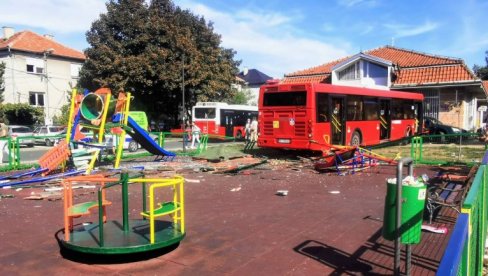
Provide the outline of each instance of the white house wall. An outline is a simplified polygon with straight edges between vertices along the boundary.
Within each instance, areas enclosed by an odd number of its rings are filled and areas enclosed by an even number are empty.
[[[59,115],[61,107],[67,103],[67,96],[72,86],[77,85],[77,77],[71,77],[71,64],[83,65],[81,61],[71,61],[54,57],[48,57],[46,62],[41,55],[36,55],[22,54],[16,53],[9,57],[0,58],[0,61],[6,62],[6,67],[4,77],[5,84],[4,99],[4,103],[29,103],[29,92],[35,92],[44,93],[44,106],[47,124],[52,123],[52,119],[54,115]],[[28,73],[26,67],[26,61],[30,58],[36,58],[44,61],[44,74]]]

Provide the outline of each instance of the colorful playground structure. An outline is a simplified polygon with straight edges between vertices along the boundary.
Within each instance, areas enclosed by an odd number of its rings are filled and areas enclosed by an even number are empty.
[[[119,167],[123,149],[123,142],[127,134],[150,153],[165,160],[174,158],[176,154],[166,150],[150,137],[147,131],[140,126],[129,114],[131,97],[130,93],[119,92],[118,97],[114,99],[109,88],[102,88],[92,93],[86,91],[81,95],[76,89],[72,90],[69,117],[69,122],[67,128],[65,140],[61,141],[39,159],[39,169],[8,176],[1,178],[0,186],[12,186],[43,181],[53,178],[84,173],[90,174],[103,153],[112,151],[112,146],[105,143],[104,135],[111,132],[118,140],[115,153],[114,169]],[[8,140],[9,150],[9,164],[19,164],[19,150],[14,141]],[[80,131],[82,127],[92,130],[92,137],[88,137]],[[27,180],[19,180],[26,175],[34,177]]]

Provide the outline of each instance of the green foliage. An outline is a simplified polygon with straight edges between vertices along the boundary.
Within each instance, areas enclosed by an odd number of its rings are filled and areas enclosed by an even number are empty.
[[[6,123],[10,125],[27,125],[44,124],[44,112],[42,107],[33,107],[26,103],[20,103],[14,104],[8,103],[6,104],[0,105],[0,113],[3,113],[6,119]]]
[[[187,111],[198,101],[227,101],[233,98],[234,94],[230,87],[235,78],[240,62],[234,60],[235,51],[220,46],[221,40],[220,35],[216,34],[211,23],[207,23],[204,18],[175,6],[171,0],[110,0],[107,4],[107,12],[98,18],[87,33],[87,40],[91,46],[85,52],[88,58],[80,73],[80,85],[91,90],[105,85],[115,91],[125,90],[133,93],[136,99],[142,103],[151,117],[163,112],[173,117],[177,117],[182,100],[183,71],[184,72],[185,106]]]
[[[59,115],[54,115],[53,118],[53,124],[56,125],[64,125],[66,126],[68,124],[69,118],[70,103],[66,104],[61,107],[61,111]]]
[[[1,62],[0,65],[0,102],[1,104],[4,100],[4,94],[3,94],[5,90],[4,76],[6,64],[3,62]]]
[[[252,103],[251,102],[253,97],[250,90],[248,89],[241,89],[240,91],[236,90],[234,94],[234,96],[230,102],[232,104],[245,104],[243,105],[250,104],[254,104]]]
[[[488,80],[488,51],[486,51],[485,54],[485,66],[474,65],[473,68],[473,70],[476,76],[483,80]]]

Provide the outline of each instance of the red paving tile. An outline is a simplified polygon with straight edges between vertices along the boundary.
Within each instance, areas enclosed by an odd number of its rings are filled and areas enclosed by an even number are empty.
[[[256,174],[228,176],[199,173],[186,173],[186,178],[201,179],[201,183],[186,183],[187,236],[175,250],[149,259],[132,262],[111,264],[88,261],[81,262],[63,258],[53,234],[62,228],[62,201],[26,201],[19,197],[0,200],[0,237],[3,241],[0,253],[0,274],[64,275],[81,274],[134,275],[289,275],[392,274],[393,258],[393,242],[385,241],[381,236],[383,205],[385,190],[385,179],[395,175],[395,167],[383,167],[379,172],[366,172],[345,176],[318,174],[304,168],[300,171],[288,169],[256,171]],[[449,236],[423,232],[422,243],[413,247],[413,275],[434,275]],[[109,219],[120,218],[120,191],[116,189],[106,195],[115,203],[109,208]],[[140,189],[131,188],[130,213],[136,217],[139,211]],[[456,213],[452,210],[444,208],[435,223],[442,223],[452,227]],[[276,196],[275,192],[281,189],[290,190],[287,197]],[[425,168],[415,168],[417,174],[426,172],[432,175],[436,172]],[[89,192],[80,197],[85,200],[96,195]],[[85,220],[90,221],[98,219],[95,215]],[[232,192],[235,187],[241,187],[240,191]],[[331,191],[341,191],[332,195]]]

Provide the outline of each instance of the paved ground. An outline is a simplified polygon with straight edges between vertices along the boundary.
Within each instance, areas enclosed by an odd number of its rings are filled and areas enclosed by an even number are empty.
[[[278,162],[273,165],[242,172],[236,175],[217,175],[188,169],[181,171],[187,179],[198,180],[185,183],[187,222],[187,236],[176,249],[168,252],[158,252],[157,256],[132,262],[125,260],[79,259],[62,257],[54,235],[63,227],[62,201],[34,201],[21,199],[38,190],[26,188],[20,191],[6,190],[0,192],[12,194],[16,197],[0,199],[0,275],[9,275],[229,275],[362,275],[366,274],[391,275],[393,264],[393,243],[381,237],[384,197],[386,189],[385,179],[395,176],[395,168],[388,166],[351,175],[319,174],[308,168],[298,165],[289,166]],[[434,275],[449,235],[423,233],[421,244],[413,247],[413,275]],[[120,219],[120,200],[119,191],[115,190],[107,195],[114,203],[109,209],[109,219]],[[141,196],[139,190],[131,188],[131,217],[139,213]],[[444,209],[435,223],[453,227],[455,213]],[[95,198],[92,190],[82,190],[77,200],[84,201]],[[415,168],[416,174],[426,173],[432,176],[437,172],[429,167]],[[275,191],[284,189],[290,192],[287,196],[276,196]],[[95,221],[98,216],[92,216],[88,220]]]

